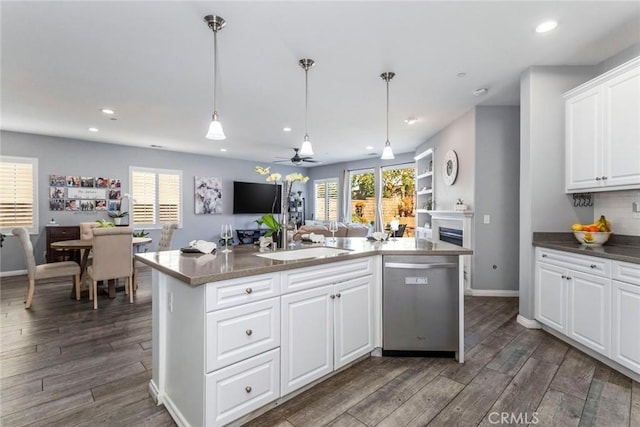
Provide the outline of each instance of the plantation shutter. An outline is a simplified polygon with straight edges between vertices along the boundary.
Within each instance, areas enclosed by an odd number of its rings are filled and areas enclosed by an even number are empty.
[[[167,223],[180,223],[180,197],[181,193],[180,184],[180,175],[174,174],[168,174],[158,173],[159,191],[158,203],[159,211],[158,222],[162,224]]]
[[[326,187],[324,181],[314,181],[315,192],[315,206],[314,219],[319,220],[326,220]]]
[[[327,204],[328,220],[338,220],[338,180],[327,181]]]
[[[36,231],[37,223],[35,216],[36,190],[36,174],[37,159],[4,157],[0,159],[0,228],[23,227]]]
[[[337,178],[314,181],[315,205],[314,219],[322,221],[334,220],[338,220],[338,181]]]
[[[135,201],[133,204],[133,224],[155,224],[155,218],[156,184],[156,174],[152,172],[137,171],[133,170],[131,174],[131,179],[132,197]]]

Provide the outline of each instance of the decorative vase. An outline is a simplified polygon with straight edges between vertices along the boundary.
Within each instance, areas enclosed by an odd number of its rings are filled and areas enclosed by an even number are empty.
[[[288,219],[289,214],[288,210],[289,206],[289,199],[290,191],[292,183],[285,180],[282,185],[281,205],[281,219],[282,217],[280,228],[278,239],[277,239],[279,248],[287,248],[288,241],[287,237]]]
[[[115,217],[117,218],[113,218],[114,224],[117,225],[121,225],[122,219],[123,218],[121,218]]]

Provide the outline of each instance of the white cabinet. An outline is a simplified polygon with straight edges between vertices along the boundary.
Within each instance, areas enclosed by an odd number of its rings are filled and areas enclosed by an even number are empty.
[[[415,205],[416,237],[424,239],[431,237],[431,219],[428,211],[435,210],[434,165],[435,158],[433,149],[430,148],[419,154],[414,157],[416,163],[415,168],[415,175],[416,200]]]
[[[536,248],[535,315],[537,320],[600,353],[608,356],[610,349],[610,294],[611,280],[607,276],[611,270],[611,261],[602,259],[578,255],[541,248]]]
[[[619,190],[640,188],[640,109],[640,56],[570,91],[565,94],[566,146],[566,192]]]
[[[612,285],[612,341],[611,358],[620,364],[640,374],[640,265],[621,262],[615,262]]]
[[[288,294],[282,296],[282,346],[281,390],[283,395],[291,392],[351,362],[372,350],[374,333],[373,320],[373,276],[369,275],[357,278]],[[324,267],[325,275],[328,282],[332,281],[332,269]]]

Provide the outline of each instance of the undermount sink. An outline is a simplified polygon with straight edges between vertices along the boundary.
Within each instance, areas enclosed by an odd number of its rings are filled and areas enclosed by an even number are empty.
[[[286,261],[310,258],[318,258],[329,257],[349,253],[349,250],[329,247],[315,247],[309,248],[295,250],[285,251],[268,252],[255,254],[257,256],[263,257],[276,260]]]

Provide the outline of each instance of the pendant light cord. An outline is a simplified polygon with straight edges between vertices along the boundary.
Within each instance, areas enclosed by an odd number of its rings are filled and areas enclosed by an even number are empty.
[[[217,113],[216,105],[217,79],[218,60],[217,55],[217,30],[214,29],[213,34],[214,32],[214,57],[213,72],[214,76],[213,81],[213,105],[214,115],[218,114]]]
[[[305,67],[305,137],[308,137],[308,67]]]
[[[387,127],[386,138],[386,142],[389,143],[389,79],[386,79],[386,95],[387,99],[386,108],[386,123]]]

